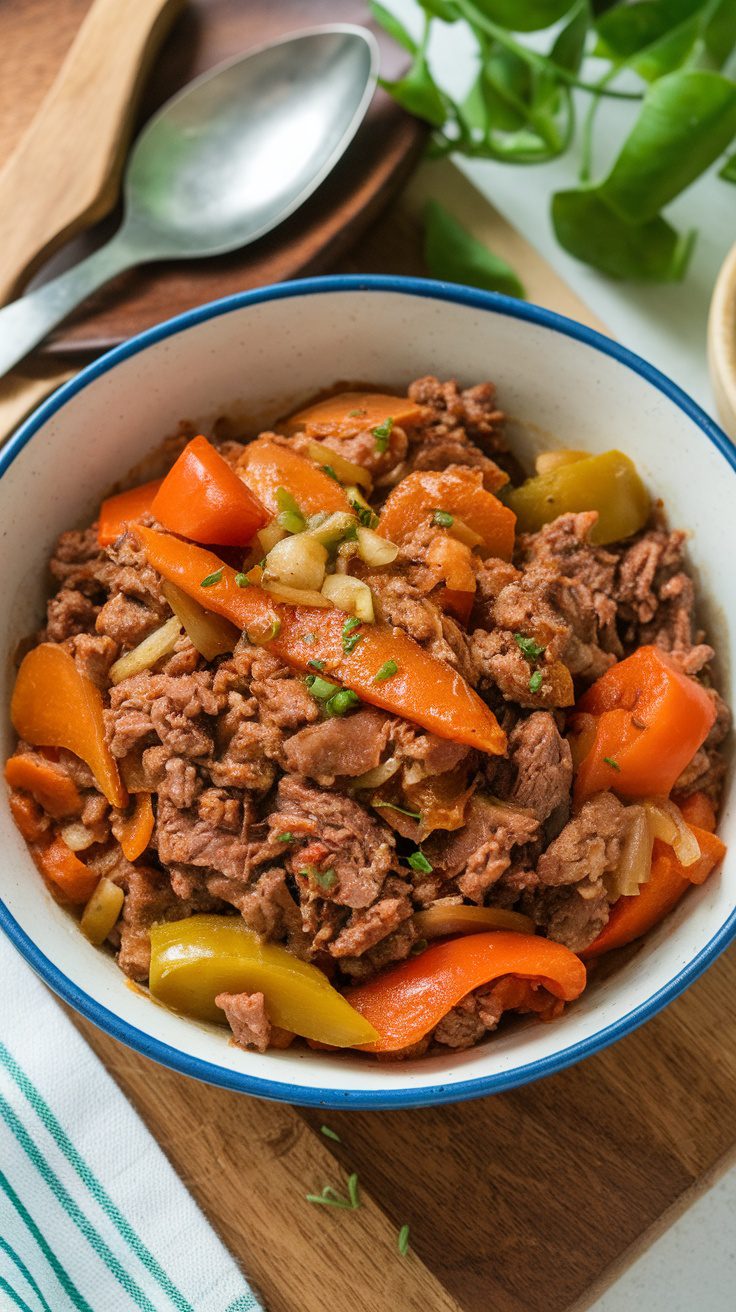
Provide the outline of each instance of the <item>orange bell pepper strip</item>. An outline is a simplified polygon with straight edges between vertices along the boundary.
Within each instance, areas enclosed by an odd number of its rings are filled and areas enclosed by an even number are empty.
[[[98,517],[97,533],[99,545],[104,546],[112,544],[126,529],[130,523],[137,521],[145,514],[150,512],[156,495],[161,486],[163,480],[158,479],[133,488],[106,499],[102,502]]]
[[[142,855],[148,846],[152,835],[155,823],[151,797],[148,792],[137,793],[132,815],[126,818],[123,823],[120,844],[124,855],[128,861],[133,862]]]
[[[507,975],[538,982],[561,1001],[572,1001],[581,994],[586,984],[586,970],[580,959],[567,948],[555,941],[510,931],[495,931],[464,936],[435,943],[420,954],[382,972],[364,984],[347,990],[344,995],[353,1008],[374,1026],[380,1037],[376,1043],[362,1045],[364,1050],[374,1052],[395,1051],[419,1041],[465,996],[482,985]]]
[[[55,818],[59,818],[77,813],[81,810],[81,799],[78,789],[71,778],[46,761],[39,760],[28,754],[12,756],[7,762],[5,768],[5,778],[11,788],[21,789],[31,794],[47,813]]]
[[[406,429],[414,427],[424,416],[423,407],[407,398],[388,394],[353,391],[347,391],[314,404],[292,415],[283,425],[284,431],[290,434],[303,430],[327,436],[347,437],[383,424],[390,418],[394,424]]]
[[[207,439],[200,434],[188,443],[164,479],[152,505],[152,513],[168,529],[197,542],[235,547],[248,545],[257,531],[267,522],[268,515],[259,501]]]
[[[47,844],[31,844],[31,853],[38,869],[63,895],[67,901],[77,904],[84,904],[89,900],[99,881],[99,877],[82,862],[61,838],[57,837]]]
[[[684,797],[674,796],[673,800],[677,804],[682,815],[687,824],[714,833],[717,821],[715,809],[711,800],[705,793],[698,791]]]
[[[79,673],[71,655],[61,646],[45,643],[31,649],[21,663],[11,701],[11,720],[18,735],[31,745],[42,747],[64,747],[87,763],[106,799],[115,807],[125,807],[127,794],[121,781],[116,763],[105,741],[102,697],[98,688],[87,678]]]
[[[613,949],[627,945],[645,934],[662,920],[693,884],[701,884],[723,859],[726,851],[725,845],[713,833],[690,826],[701,847],[701,857],[692,866],[684,867],[677,859],[672,848],[659,840],[655,840],[650,878],[635,896],[622,896],[612,906],[608,922],[594,941],[579,954],[583,960],[589,960]]]
[[[460,519],[483,540],[486,551],[494,556],[509,560],[513,552],[516,515],[483,486],[482,476],[471,470],[452,469],[439,472],[421,470],[408,474],[391,492],[381,513],[377,531],[392,542],[400,543],[408,539],[435,510],[444,511]]]
[[[462,625],[466,627],[470,618],[475,598],[475,591],[457,591],[444,586],[433,596],[441,610],[454,617]]]
[[[575,798],[578,804],[594,793],[611,789],[625,796],[668,796],[680,774],[703,743],[715,719],[715,705],[703,687],[679,670],[665,652],[654,646],[644,646],[606,671],[579,700],[576,710],[595,719],[592,744],[578,766],[575,783]]]
[[[306,516],[322,512],[351,511],[347,495],[341,485],[303,456],[290,448],[271,441],[259,439],[247,446],[239,465],[242,479],[272,516],[278,514],[277,491],[282,487],[293,495],[302,513]]]
[[[361,640],[347,656],[343,650],[343,629],[346,617],[342,610],[279,604],[257,586],[237,587],[235,572],[211,552],[138,525],[134,532],[145,549],[149,565],[188,594],[202,600],[202,580],[215,574],[216,582],[206,588],[206,606],[244,630],[259,634],[261,643],[292,667],[309,673],[315,658],[325,661],[325,677],[355,691],[365,701],[416,723],[439,735],[495,755],[504,753],[507,739],[493,713],[457,671],[428,653],[403,631],[381,624],[365,624],[360,628]],[[395,661],[398,670],[389,678],[376,681],[377,673],[387,661]]]
[[[474,593],[476,589],[476,577],[472,563],[472,553],[468,545],[440,532],[430,543],[426,555],[426,565],[451,591],[463,593]]]
[[[38,803],[29,795],[17,792],[11,792],[9,799],[9,808],[14,822],[21,834],[29,843],[38,841],[43,837],[47,823],[47,819]]]

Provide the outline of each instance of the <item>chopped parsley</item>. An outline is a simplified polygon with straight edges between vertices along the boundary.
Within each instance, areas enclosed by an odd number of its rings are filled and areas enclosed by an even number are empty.
[[[327,1138],[337,1143],[341,1143],[342,1141],[337,1133],[333,1131],[330,1127],[323,1125],[320,1128],[320,1132]]]
[[[607,756],[603,758],[604,763],[617,772],[621,772],[621,767],[615,759]]]
[[[514,640],[525,658],[531,663],[536,662],[543,654],[546,648],[538,643],[532,638],[527,637],[520,633],[514,633]]]
[[[335,470],[332,466],[327,464],[328,465],[319,466],[320,470],[332,479],[339,484],[340,480]]]
[[[362,639],[363,635],[355,631],[363,623],[358,617],[353,617],[346,620],[342,628],[342,646],[344,653],[348,655],[352,653]]]
[[[277,836],[277,841],[284,843],[289,843],[294,841],[294,835],[291,831],[287,831],[278,835]]]
[[[352,1173],[348,1179],[348,1191],[351,1207],[355,1209],[359,1208],[360,1204],[358,1193],[358,1177],[357,1173]]]
[[[371,803],[375,809],[388,808],[396,811],[421,823],[421,813],[411,811],[388,801],[376,801]]]
[[[277,522],[281,528],[290,533],[300,533],[306,528],[306,520],[299,506],[294,497],[286,488],[279,486],[276,491],[276,500],[279,511]]]
[[[364,409],[358,408],[359,409],[354,409],[348,412],[348,417],[358,417],[363,416],[368,412]]]
[[[454,518],[452,514],[441,509],[434,509],[432,516],[432,522],[437,526],[443,528],[451,528],[454,523]]]
[[[537,670],[532,673],[529,682],[529,690],[534,694],[538,693],[542,685],[543,679],[543,674],[541,670]]]
[[[360,705],[360,699],[355,692],[349,689],[341,689],[328,699],[325,704],[325,710],[328,716],[337,717],[341,717],[356,706]]]
[[[263,645],[271,641],[277,637],[281,630],[281,621],[274,616],[268,629],[261,633],[256,630],[252,632],[247,629],[244,630],[247,641],[255,645]]]
[[[202,580],[200,586],[204,588],[212,586],[220,582],[223,576],[224,566],[207,576]]]
[[[406,1256],[409,1248],[409,1242],[410,1228],[408,1224],[404,1224],[399,1231],[397,1242],[398,1250],[401,1256]]]
[[[348,1198],[343,1197],[331,1186],[325,1186],[320,1194],[306,1194],[306,1200],[311,1203],[349,1210],[356,1210],[360,1205],[358,1194],[358,1178],[356,1173],[349,1177],[348,1184]]]
[[[307,661],[308,666],[320,672],[324,671],[325,667],[325,663],[323,660],[319,659],[312,658]]]
[[[242,588],[250,587],[250,581],[245,573],[241,572],[235,573],[234,581],[237,587]]]
[[[388,448],[390,436],[394,425],[394,421],[392,417],[388,417],[385,421],[373,429],[372,432],[375,439],[375,450],[379,453],[385,453]]]
[[[414,871],[427,874],[433,872],[433,867],[422,851],[418,849],[408,857],[408,864]]]
[[[334,886],[337,881],[337,877],[334,870],[331,868],[324,871],[314,870],[313,876],[318,885],[323,889],[328,890]]]
[[[374,513],[369,506],[364,506],[354,499],[350,501],[351,507],[354,511],[359,522],[363,527],[372,528],[378,523],[378,518]]]
[[[398,671],[398,664],[394,659],[388,659],[379,669],[374,677],[374,682],[383,682],[393,677]]]

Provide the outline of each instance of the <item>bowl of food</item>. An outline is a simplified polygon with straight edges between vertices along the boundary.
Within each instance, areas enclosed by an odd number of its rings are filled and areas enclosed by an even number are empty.
[[[192,310],[110,352],[44,403],[0,453],[0,497],[5,546],[2,604],[5,792],[0,815],[4,859],[0,924],[35,970],[72,1006],[126,1044],[189,1075],[256,1095],[330,1107],[423,1105],[493,1093],[559,1070],[621,1037],[673,999],[710,964],[736,933],[736,868],[727,852],[733,821],[727,779],[734,584],[722,563],[736,484],[734,453],[720,430],[675,384],[613,341],[537,306],[449,285],[394,277],[312,279],[250,292]]]

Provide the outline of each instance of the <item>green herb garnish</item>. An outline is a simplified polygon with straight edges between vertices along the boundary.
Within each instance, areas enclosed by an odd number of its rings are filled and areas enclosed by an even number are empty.
[[[421,813],[414,812],[388,801],[375,801],[371,803],[375,809],[380,809],[385,808],[394,810],[421,823]]]
[[[234,581],[237,587],[242,588],[250,587],[250,581],[245,573],[239,572],[234,575]]]
[[[224,567],[220,567],[220,568],[207,576],[202,580],[200,586],[206,588],[214,585],[220,582],[223,576]]]
[[[337,877],[334,870],[331,868],[325,871],[315,869],[313,873],[313,878],[321,888],[328,890],[334,886],[337,881]]]
[[[307,661],[308,666],[320,672],[324,671],[325,667],[325,661],[320,659],[312,658]]]
[[[342,1141],[338,1134],[329,1127],[323,1124],[320,1128],[320,1132],[327,1138],[337,1143],[342,1143]]]
[[[277,841],[284,843],[289,843],[294,841],[294,835],[291,831],[287,831],[278,835],[277,836]]]
[[[392,417],[388,417],[385,421],[372,430],[375,441],[375,450],[379,453],[385,453],[388,448],[390,436],[394,425],[394,421]]]
[[[621,772],[621,767],[618,762],[614,759],[610,757],[605,756],[603,759],[604,763],[617,772]]]
[[[363,623],[358,617],[353,617],[346,620],[342,628],[342,646],[345,654],[351,654],[362,639],[363,635],[354,631]]]
[[[543,675],[541,670],[533,672],[529,681],[529,690],[534,694],[538,693],[542,685],[543,679]]]
[[[310,693],[318,700],[325,701],[333,696],[340,691],[339,685],[330,682],[316,675],[308,675],[305,681]]]
[[[546,648],[538,643],[532,638],[527,637],[520,633],[514,633],[514,640],[525,658],[531,663],[536,662],[543,654]]]
[[[363,416],[367,413],[365,409],[354,409],[348,412],[348,417],[358,417]]]
[[[355,692],[349,689],[341,689],[325,703],[325,710],[329,717],[339,717],[344,716],[347,712],[360,704],[360,699]]]
[[[444,528],[451,528],[454,523],[454,516],[448,512],[441,509],[435,509],[432,514],[432,521],[436,526]]]
[[[398,671],[398,665],[395,660],[389,659],[380,667],[373,679],[374,682],[382,682],[386,681],[395,675]]]
[[[334,468],[330,465],[319,466],[320,470],[332,479],[339,484],[340,480]]]
[[[340,1209],[353,1210],[357,1209],[360,1205],[357,1195],[357,1176],[351,1176],[348,1182],[348,1188],[349,1198],[344,1198],[331,1186],[325,1186],[320,1195],[310,1194],[305,1195],[307,1201],[314,1204],[329,1206]],[[351,1181],[355,1181],[351,1189]]]
[[[418,849],[408,857],[408,864],[414,871],[427,874],[433,871],[432,865],[421,850]]]
[[[359,1208],[360,1204],[358,1193],[358,1177],[357,1173],[352,1173],[348,1179],[348,1193],[353,1210]]]
[[[378,518],[369,506],[363,506],[355,500],[350,500],[350,506],[354,511],[361,526],[373,529],[378,522]]]
[[[399,1231],[397,1242],[398,1250],[401,1256],[406,1256],[409,1248],[409,1242],[410,1228],[408,1224],[404,1224]]]
[[[286,488],[279,486],[276,491],[276,501],[279,511],[277,522],[284,530],[290,533],[300,533],[306,528],[306,520],[293,496]]]

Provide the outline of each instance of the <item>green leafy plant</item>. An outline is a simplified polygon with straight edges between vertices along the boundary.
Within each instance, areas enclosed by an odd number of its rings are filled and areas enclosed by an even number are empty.
[[[579,139],[581,160],[578,184],[551,196],[551,217],[558,241],[570,254],[614,278],[658,282],[676,281],[684,277],[696,234],[678,232],[661,211],[726,153],[736,137],[736,81],[724,71],[736,48],[736,0],[416,0],[424,18],[422,39],[417,42],[392,12],[373,0],[374,17],[413,58],[407,74],[397,81],[382,83],[398,102],[431,125],[430,152],[435,155],[451,153],[520,165],[545,162],[563,154]],[[426,214],[426,239],[429,268],[457,281],[456,262],[465,271],[461,280],[522,294],[511,270],[462,230],[439,206]],[[470,30],[476,49],[475,69],[465,99],[455,101],[436,80],[428,59],[429,40],[437,24],[459,24]],[[607,97],[638,102],[638,114],[608,173],[594,178],[595,119],[600,102]],[[722,160],[718,177],[736,183],[736,153]],[[577,125],[573,87],[588,97],[581,123]],[[545,51],[540,50],[540,37],[527,37],[551,29]],[[591,60],[596,76],[585,76]]]

